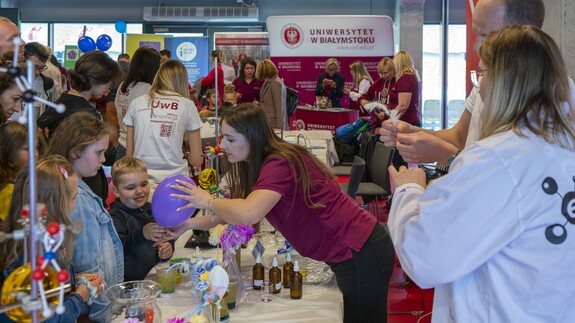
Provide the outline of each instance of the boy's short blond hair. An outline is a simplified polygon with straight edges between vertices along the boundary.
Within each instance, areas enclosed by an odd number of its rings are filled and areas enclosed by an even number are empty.
[[[140,172],[146,172],[147,174],[147,169],[146,165],[144,161],[138,158],[125,156],[118,160],[113,164],[111,173],[113,185],[117,187],[119,180],[120,176]]]

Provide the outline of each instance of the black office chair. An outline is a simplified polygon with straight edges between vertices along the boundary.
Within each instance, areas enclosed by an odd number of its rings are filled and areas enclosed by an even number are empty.
[[[387,147],[381,142],[376,142],[370,165],[370,170],[372,182],[364,182],[360,183],[357,191],[357,195],[363,197],[370,197],[374,199],[375,203],[375,214],[379,220],[378,207],[378,202],[380,197],[385,198],[391,194],[390,180],[389,175],[388,168],[392,160],[394,152],[394,148]]]
[[[349,183],[340,183],[342,190],[348,194],[351,198],[355,200],[357,195],[357,191],[360,185],[361,180],[364,172],[366,163],[361,157],[355,155],[351,169]]]

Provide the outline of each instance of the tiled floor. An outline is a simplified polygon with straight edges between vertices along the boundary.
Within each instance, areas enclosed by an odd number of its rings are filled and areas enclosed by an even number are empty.
[[[431,312],[433,300],[433,289],[421,289],[414,283],[409,280],[402,270],[400,265],[396,262],[388,293],[388,323],[426,323],[431,322]],[[377,206],[379,220],[385,224],[389,211],[385,201],[380,201]],[[345,176],[338,176],[337,181],[345,183],[350,179]],[[371,205],[369,209],[374,210],[375,205]],[[362,199],[358,197],[358,202],[362,203]]]

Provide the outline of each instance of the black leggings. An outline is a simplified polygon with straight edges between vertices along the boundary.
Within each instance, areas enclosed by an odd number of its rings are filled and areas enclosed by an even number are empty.
[[[338,286],[343,295],[344,303],[344,323],[356,323],[387,322],[387,300],[388,288],[394,264],[394,252],[393,245],[388,232],[382,224],[377,223],[369,238],[358,252],[352,251],[352,258],[339,263],[328,263],[336,277]]]

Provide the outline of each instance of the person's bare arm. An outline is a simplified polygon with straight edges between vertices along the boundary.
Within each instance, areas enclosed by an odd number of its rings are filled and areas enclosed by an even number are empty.
[[[132,126],[127,126],[126,147],[126,156],[131,157],[133,157],[134,151],[134,127]]]
[[[398,93],[398,104],[395,110],[399,112],[400,115],[403,115],[407,110],[409,106],[411,100],[412,94],[411,92],[402,92]]]
[[[420,163],[439,162],[443,164],[447,163],[448,158],[464,148],[470,123],[471,115],[468,110],[465,110],[457,124],[452,128],[443,130],[435,131],[419,128],[400,121],[395,127],[389,119],[382,123],[382,128],[379,129],[380,139],[386,146],[397,147],[397,148],[407,163]]]
[[[183,193],[170,195],[175,198],[179,198],[190,202],[179,209],[194,208],[209,209],[216,214],[214,221],[208,216],[191,218],[182,224],[175,228],[170,229],[166,238],[177,238],[186,231],[192,229],[206,230],[220,223],[230,223],[244,225],[252,225],[258,222],[265,217],[274,206],[278,203],[282,196],[280,193],[274,191],[262,189],[253,191],[244,199],[214,199],[210,193],[184,181],[178,181],[179,185],[174,186],[175,189]]]
[[[202,164],[203,160],[200,130],[187,131],[188,139],[188,143],[190,151],[187,158],[188,161],[193,167],[200,168]]]
[[[107,102],[106,105],[106,119],[109,124],[113,127],[115,131],[113,135],[110,138],[113,144],[113,145],[117,146],[118,144],[119,132],[119,125],[116,108],[115,103],[115,102],[111,101],[113,102]]]
[[[461,151],[465,146],[466,141],[470,123],[471,121],[471,114],[468,110],[464,110],[462,115],[454,127],[442,130],[435,131],[425,130],[426,132],[430,133],[439,138],[455,146]]]

